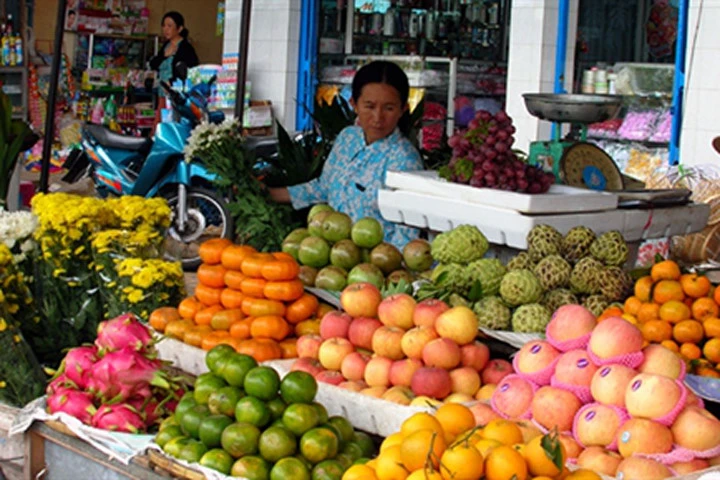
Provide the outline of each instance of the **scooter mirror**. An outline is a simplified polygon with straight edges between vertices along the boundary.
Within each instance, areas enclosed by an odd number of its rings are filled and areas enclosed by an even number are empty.
[[[180,61],[175,63],[173,67],[174,71],[174,77],[183,81],[183,82],[187,79],[188,75],[188,67],[184,62]]]

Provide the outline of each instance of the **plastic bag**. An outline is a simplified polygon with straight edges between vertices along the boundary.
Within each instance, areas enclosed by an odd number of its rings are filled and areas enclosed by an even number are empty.
[[[618,131],[618,137],[622,139],[638,141],[645,141],[652,135],[659,116],[659,112],[652,110],[631,110],[624,117],[623,122]]]

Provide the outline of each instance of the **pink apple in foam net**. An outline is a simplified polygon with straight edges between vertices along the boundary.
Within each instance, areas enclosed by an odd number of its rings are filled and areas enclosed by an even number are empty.
[[[511,363],[505,360],[499,359],[491,359],[481,373],[481,378],[482,384],[499,384],[504,377],[513,373],[513,368]]]
[[[625,320],[619,317],[611,317],[606,319],[597,325],[592,332],[589,343],[588,349],[601,359],[606,359],[641,351],[644,341],[642,333],[636,326]]]
[[[479,372],[483,370],[487,364],[490,358],[490,351],[487,345],[480,342],[476,342],[461,346],[461,366],[470,367]]]
[[[469,407],[474,416],[476,425],[487,425],[490,421],[501,418],[499,414],[492,409],[488,404],[481,402],[477,402]]]
[[[351,391],[355,392],[359,392],[366,388],[367,388],[367,384],[363,381],[345,381],[337,385],[341,388]]]
[[[386,357],[376,356],[371,358],[367,365],[366,364],[364,379],[367,384],[371,387],[386,387],[390,386],[389,373],[393,362],[394,361]]]
[[[422,327],[415,327],[407,331],[403,336],[401,342],[401,349],[405,356],[409,358],[422,359],[422,351],[426,344],[439,337],[433,328],[421,326]]]
[[[414,372],[411,382],[411,388],[414,394],[418,396],[422,395],[440,399],[447,397],[451,392],[451,380],[448,371],[442,368],[427,367],[423,367]]]
[[[679,476],[683,476],[709,468],[710,465],[708,461],[703,459],[696,458],[686,462],[677,462],[670,465],[670,466],[675,472]]]
[[[354,351],[354,347],[347,339],[335,337],[323,341],[318,352],[318,358],[323,367],[329,370],[335,370],[339,371],[341,367],[343,359],[348,355]]]
[[[675,380],[660,375],[644,374],[638,374],[629,383],[625,391],[625,406],[630,416],[652,419],[663,417],[672,411],[679,403],[684,387],[677,384]]]
[[[390,383],[395,386],[401,386],[410,387],[413,374],[420,368],[423,366],[422,361],[415,359],[405,359],[394,361],[390,368],[389,377]]]
[[[712,449],[720,445],[720,421],[706,410],[698,407],[686,407],[677,417],[671,428],[676,443],[681,446],[691,450],[703,451]]]
[[[405,332],[402,328],[395,327],[384,326],[379,328],[374,332],[372,342],[372,350],[378,355],[390,358],[390,359],[397,360],[401,359],[405,356],[402,351],[401,344],[402,339]]]
[[[301,357],[296,360],[291,368],[292,371],[303,371],[310,374],[310,375],[315,376],[324,370],[322,366],[318,360],[308,357]]]
[[[465,345],[471,343],[477,337],[478,331],[478,323],[476,314],[469,308],[465,306],[458,306],[450,309],[439,315],[435,322],[435,329],[440,337],[450,339],[459,345]]]
[[[451,369],[459,365],[461,358],[461,350],[457,343],[447,338],[438,338],[427,343],[423,349],[422,359],[426,366]]]
[[[582,405],[579,399],[572,392],[549,386],[544,386],[537,390],[531,404],[531,410],[533,419],[540,425],[545,428],[550,430],[556,428],[561,432],[570,431],[572,427],[574,417],[576,413]]]
[[[642,364],[638,368],[639,373],[662,375],[674,379],[678,379],[683,371],[682,360],[679,355],[663,346],[658,344],[650,344],[643,349],[644,359]]]
[[[438,299],[428,299],[418,302],[413,313],[413,324],[417,326],[424,326],[433,328],[436,320],[438,316],[450,308],[446,303]]]
[[[673,446],[673,436],[669,428],[651,420],[640,418],[631,418],[622,425],[618,430],[616,435],[619,453],[625,458],[639,454],[646,454],[669,453]]]
[[[580,305],[564,305],[557,309],[552,316],[552,318],[546,328],[546,335],[559,342],[565,342],[579,338],[591,333],[597,324],[595,316],[587,309]]]
[[[344,377],[340,372],[336,371],[327,370],[319,373],[314,378],[319,382],[325,383],[333,385],[339,385],[345,381]]]
[[[357,352],[352,352],[343,359],[340,370],[342,374],[347,380],[354,381],[361,380],[364,378],[365,368],[371,357],[368,355]]]
[[[494,391],[492,397],[492,403],[498,412],[503,414],[511,418],[518,418],[529,411],[534,394],[533,388],[529,382],[521,377],[516,375],[504,377]]]
[[[366,317],[358,317],[352,321],[349,327],[347,338],[357,347],[370,350],[372,347],[372,339],[375,331],[382,326],[382,323],[377,319]]]
[[[524,345],[517,354],[516,362],[518,373],[531,374],[543,370],[548,367],[560,356],[560,352],[546,341],[542,340],[534,340]]]
[[[599,369],[592,362],[586,350],[571,350],[561,355],[555,367],[554,377],[560,382],[566,384],[582,387],[590,387],[593,375]]]
[[[391,295],[382,300],[378,307],[378,318],[386,326],[398,327],[406,330],[413,327],[413,318],[416,302],[412,296],[404,293],[400,293]]]
[[[578,467],[594,471],[598,473],[603,474],[610,477],[614,477],[618,466],[622,462],[622,457],[615,452],[609,451],[597,446],[588,447],[578,456],[577,463]]]
[[[597,402],[609,405],[613,405],[621,407],[625,407],[625,392],[627,387],[630,382],[638,373],[637,371],[628,367],[618,364],[612,364],[610,365],[600,366],[593,376],[590,387],[592,396]]]
[[[612,443],[615,439],[618,428],[620,428],[622,420],[620,416],[612,407],[601,404],[595,404],[582,409],[578,412],[575,420],[575,428],[574,432],[579,441],[586,446],[595,446],[606,447]]]
[[[480,375],[479,375],[478,371],[470,367],[459,367],[450,371],[451,383],[451,389],[453,393],[459,393],[467,395],[472,398],[477,392],[481,385]]]
[[[298,338],[296,345],[298,357],[302,358],[304,357],[317,359],[320,347],[323,341],[321,336],[313,334],[306,334]]]
[[[669,468],[661,463],[647,458],[632,456],[621,461],[617,468],[616,473],[617,478],[650,480],[657,479],[671,478],[673,475]]]
[[[331,311],[324,315],[320,323],[320,335],[323,339],[327,339],[337,337],[344,338],[348,338],[348,332],[352,319],[348,314],[338,311]]]

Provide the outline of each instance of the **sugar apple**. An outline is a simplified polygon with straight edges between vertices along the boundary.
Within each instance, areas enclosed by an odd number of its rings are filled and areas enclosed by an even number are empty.
[[[497,295],[498,293],[503,276],[507,273],[507,269],[500,260],[494,258],[492,259],[480,259],[470,263],[465,269],[467,275],[470,279],[471,288],[476,282],[480,282],[482,289],[482,296],[490,296]]]
[[[551,255],[544,258],[535,266],[534,271],[535,275],[539,280],[545,290],[551,290],[566,286],[569,281],[572,268],[568,262],[558,255]]]
[[[512,307],[537,302],[540,298],[543,291],[540,282],[530,270],[515,270],[507,273],[503,278],[501,282],[499,291],[502,298],[505,303]]]
[[[535,263],[527,252],[521,252],[514,257],[508,262],[507,267],[508,271],[525,269],[530,270],[534,270]]]
[[[534,262],[538,262],[543,258],[550,255],[561,253],[562,241],[563,237],[554,227],[546,225],[539,225],[532,228],[528,234],[527,239],[528,249],[528,253]]]
[[[596,237],[595,233],[590,228],[583,226],[580,226],[570,229],[563,239],[562,242],[562,256],[569,262],[574,263],[589,255],[589,251],[591,244],[595,241]]]
[[[571,304],[579,304],[579,300],[570,290],[564,289],[555,289],[546,293],[543,298],[541,303],[548,308],[551,312],[555,312],[560,306]]]
[[[520,333],[545,333],[546,327],[551,319],[551,312],[543,305],[535,303],[523,305],[516,309],[512,316],[511,321],[513,331]]]
[[[571,291],[576,294],[584,294],[591,295],[599,292],[599,277],[600,273],[604,267],[602,263],[591,257],[587,257],[582,259],[576,264],[571,273],[569,283]]]
[[[431,245],[431,253],[434,259],[443,263],[460,263],[465,264],[481,258],[485,255],[489,248],[489,244],[486,238],[477,227],[469,225],[461,225],[450,231],[442,233],[436,236]]]
[[[481,299],[473,305],[473,310],[477,316],[479,326],[485,328],[496,330],[510,330],[511,311],[499,296],[490,296]]]
[[[603,234],[594,241],[590,247],[590,253],[594,258],[608,266],[622,266],[628,259],[629,250],[625,241],[620,232],[616,231],[611,231]]]
[[[596,316],[600,316],[605,309],[609,306],[609,302],[607,298],[601,295],[590,295],[583,300],[582,305],[589,310],[592,314]]]
[[[599,279],[600,289],[600,293],[611,302],[621,302],[631,295],[633,288],[633,281],[629,274],[622,270],[622,268],[613,266],[614,267],[605,267],[600,273]]]
[[[456,293],[462,295],[467,295],[472,285],[472,282],[463,265],[456,263],[439,264],[432,272],[432,281],[436,284],[446,289],[452,293]]]

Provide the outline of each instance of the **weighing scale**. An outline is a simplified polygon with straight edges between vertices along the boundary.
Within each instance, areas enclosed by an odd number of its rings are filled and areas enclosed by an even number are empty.
[[[554,122],[558,124],[567,123],[571,124],[571,132],[566,139],[559,139],[560,128],[553,128],[553,139],[549,141],[535,141],[530,144],[529,163],[553,172],[558,183],[598,190],[620,190],[624,188],[623,176],[614,161],[605,151],[593,144],[587,142],[587,126],[593,123],[605,121],[615,116],[622,105],[622,97],[613,95],[528,93],[523,95],[526,107],[530,114],[540,119]],[[578,129],[580,138],[575,138]]]

